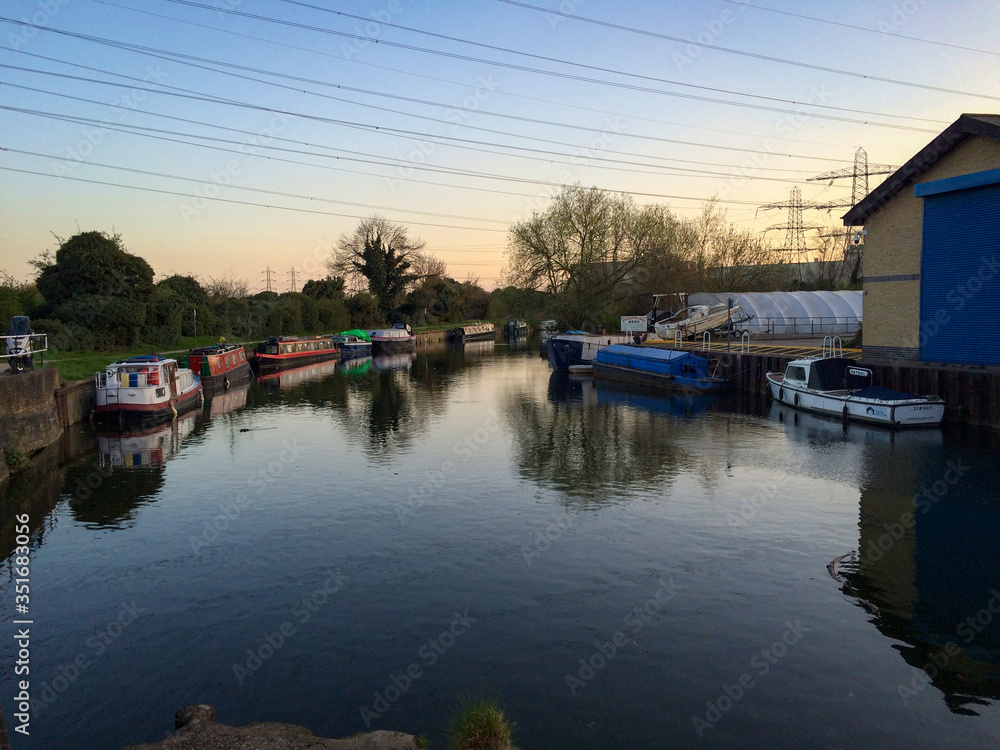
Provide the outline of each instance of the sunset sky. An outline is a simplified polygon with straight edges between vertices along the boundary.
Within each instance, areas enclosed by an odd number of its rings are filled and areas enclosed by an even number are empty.
[[[375,212],[409,227],[460,281],[471,275],[491,289],[500,277],[509,225],[544,208],[562,183],[631,193],[638,204],[665,203],[680,217],[694,216],[705,199],[717,194],[730,219],[758,231],[787,220],[782,210],[758,211],[761,204],[784,201],[796,184],[808,202],[849,198],[851,181],[809,182],[806,178],[851,166],[859,145],[873,162],[900,165],[963,112],[1000,113],[1000,4],[971,0],[920,0],[809,2],[538,0],[388,0],[329,2],[322,0],[7,0],[1,4],[0,104],[0,268],[25,281],[33,276],[28,261],[81,230],[119,232],[130,251],[147,259],[158,275],[237,276],[259,291],[270,265],[274,290],[287,291],[293,266],[297,284],[325,275],[323,263],[338,237]],[[837,225],[842,212],[808,211],[805,223]],[[779,246],[784,232],[767,234]]]

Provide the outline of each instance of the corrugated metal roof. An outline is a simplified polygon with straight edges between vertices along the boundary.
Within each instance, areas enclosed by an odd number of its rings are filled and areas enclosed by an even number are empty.
[[[857,226],[864,225],[866,218],[879,210],[903,190],[915,181],[957,145],[970,136],[975,136],[1000,140],[1000,115],[990,114],[963,114],[951,125],[947,128],[857,205],[844,215],[843,220],[845,226]]]

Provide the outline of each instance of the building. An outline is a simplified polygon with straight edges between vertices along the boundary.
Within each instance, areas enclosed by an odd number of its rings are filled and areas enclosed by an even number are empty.
[[[964,114],[843,217],[845,226],[864,226],[864,358],[975,365],[1000,365],[1000,115]]]

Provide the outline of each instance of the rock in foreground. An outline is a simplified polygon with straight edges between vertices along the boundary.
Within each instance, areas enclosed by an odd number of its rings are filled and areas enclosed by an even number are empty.
[[[206,705],[198,705],[184,708],[175,715],[176,733],[159,742],[125,747],[119,750],[418,750],[414,736],[398,732],[378,731],[348,739],[337,740],[316,737],[304,727],[277,723],[255,723],[239,728],[216,723],[214,707]]]

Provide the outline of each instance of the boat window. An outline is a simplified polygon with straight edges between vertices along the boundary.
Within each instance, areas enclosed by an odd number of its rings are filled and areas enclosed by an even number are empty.
[[[805,368],[801,366],[789,365],[786,370],[785,374],[785,378],[791,380],[795,380],[806,381],[806,375]]]

